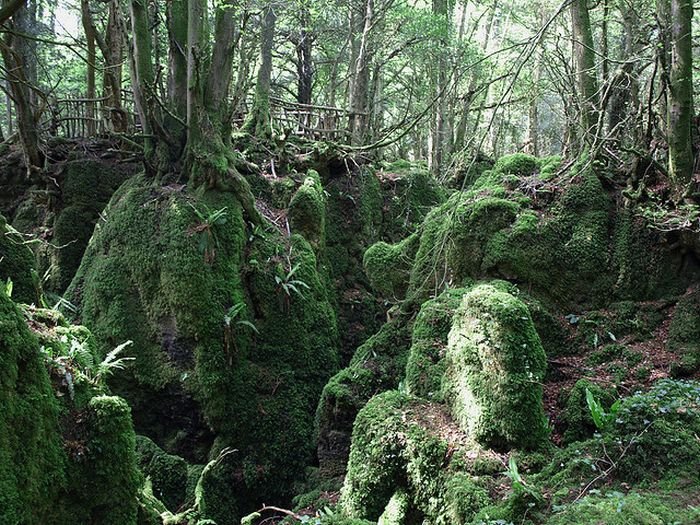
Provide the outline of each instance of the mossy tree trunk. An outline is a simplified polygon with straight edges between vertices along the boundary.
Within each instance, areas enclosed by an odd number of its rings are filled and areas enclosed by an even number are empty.
[[[272,138],[272,129],[270,103],[272,63],[272,53],[277,15],[275,11],[276,7],[273,2],[267,2],[263,12],[260,45],[260,65],[258,71],[253,105],[245,123],[244,130],[259,139],[268,140]]]
[[[657,13],[661,26],[663,79],[666,89],[666,127],[668,142],[668,170],[672,185],[673,200],[680,201],[685,197],[689,189],[694,169],[694,157],[692,145],[693,97],[692,74],[692,28],[693,6],[692,0],[658,0]]]
[[[351,115],[350,122],[351,141],[353,145],[361,145],[365,140],[367,134],[369,121],[369,87],[371,58],[373,53],[372,45],[370,39],[372,29],[375,25],[374,14],[374,0],[366,0],[362,12],[362,33],[357,45],[354,62],[352,64],[350,101],[349,102]],[[355,19],[360,21],[360,16]]]
[[[86,41],[87,54],[86,55],[87,62],[86,67],[86,93],[87,103],[86,110],[88,119],[87,124],[87,132],[89,136],[93,136],[96,128],[95,121],[96,76],[96,29],[93,20],[88,0],[81,0],[80,4],[81,8],[81,20]]]
[[[159,179],[180,178],[184,175],[195,189],[214,189],[236,193],[250,221],[257,224],[261,221],[248,183],[238,170],[239,161],[231,145],[231,112],[227,98],[232,78],[232,59],[237,40],[240,36],[233,2],[225,1],[216,7],[213,39],[210,35],[208,5],[207,0],[174,0],[168,7],[168,26],[170,47],[168,81],[168,101],[160,102],[156,97],[152,39],[144,0],[131,0],[131,11],[133,38],[132,68],[134,80],[136,106],[143,124],[145,138],[147,171]]]
[[[595,51],[587,0],[572,0],[571,5],[572,30],[574,45],[574,54],[576,69],[580,119],[580,128],[579,137],[580,147],[584,149],[592,144],[595,139],[598,117],[599,98],[595,59]]]
[[[23,5],[12,12],[12,17],[6,24],[9,30],[3,37],[3,43],[0,47],[5,68],[10,95],[16,109],[17,129],[25,160],[28,176],[42,167],[44,157],[40,147],[40,137],[37,123],[36,98],[36,54],[35,43],[19,35],[24,34],[33,35],[36,31],[36,19],[35,6]],[[12,2],[3,6],[3,10],[13,6]]]

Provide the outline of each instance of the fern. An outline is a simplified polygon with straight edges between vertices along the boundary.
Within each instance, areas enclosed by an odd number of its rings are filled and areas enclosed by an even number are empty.
[[[106,379],[116,371],[125,369],[129,362],[134,361],[136,357],[119,357],[119,355],[124,349],[133,344],[133,341],[129,340],[119,345],[107,354],[103,361],[96,366],[94,371],[90,375],[91,382],[96,386],[103,386]]]

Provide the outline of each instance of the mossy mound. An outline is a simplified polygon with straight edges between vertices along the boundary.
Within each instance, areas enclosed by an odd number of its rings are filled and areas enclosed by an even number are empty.
[[[144,436],[136,436],[136,454],[139,467],[143,474],[151,480],[153,494],[171,511],[175,512],[187,503],[188,489],[188,465],[183,458],[166,453],[151,440]]]
[[[255,506],[263,493],[267,502],[283,499],[313,453],[312,433],[314,409],[323,385],[338,366],[338,339],[334,309],[330,302],[326,282],[312,246],[299,234],[287,238],[272,228],[247,233],[239,203],[233,194],[214,192],[194,197],[179,187],[158,188],[142,178],[134,178],[120,188],[105,211],[106,221],[97,228],[69,293],[85,324],[90,326],[103,351],[129,339],[135,342],[129,351],[137,359],[127,372],[114,378],[113,387],[124,394],[133,407],[137,428],[165,449],[194,463],[205,463],[215,435],[223,445],[238,449],[241,459],[236,472],[255,499],[235,503],[242,508]],[[229,513],[220,525],[237,522],[239,511]]]
[[[385,309],[373,294],[369,280],[362,267],[363,255],[367,247],[379,240],[382,222],[382,194],[379,181],[373,170],[366,166],[361,166],[351,172],[344,170],[325,174],[323,179],[324,189],[327,195],[326,239],[325,262],[329,270],[330,281],[335,294],[334,302],[338,312],[338,326],[341,339],[341,361],[343,365],[349,363],[355,350],[380,328]]]
[[[445,427],[431,428],[434,418],[446,417],[441,407],[395,391],[390,391],[373,398],[358,415],[353,433],[353,444],[340,506],[347,515],[354,518],[379,519],[386,523],[413,523],[400,520],[411,516],[421,522],[440,524],[452,524],[469,523],[476,512],[490,501],[487,490],[462,469],[459,462],[450,463],[454,445],[440,436],[438,428],[454,438],[456,434]]]
[[[455,418],[465,430],[483,445],[497,449],[541,447],[547,439],[548,428],[542,405],[542,382],[545,374],[546,358],[527,307],[511,294],[501,291],[490,285],[480,285],[464,295],[460,306],[456,313],[448,339],[443,387],[445,398]]]
[[[0,522],[36,524],[51,522],[59,491],[65,483],[64,465],[66,461],[59,430],[59,409],[41,356],[36,338],[31,334],[21,313],[0,287],[0,400],[0,516]]]
[[[414,231],[433,207],[445,201],[446,197],[446,192],[430,173],[425,164],[403,161],[398,161],[391,163],[383,163],[381,170],[377,173],[381,186],[381,192],[383,197],[381,237],[384,241],[397,242]]]
[[[0,485],[0,522],[5,523],[22,523],[27,525],[88,523],[136,525],[139,505],[138,494],[143,481],[136,465],[133,428],[130,410],[124,399],[93,394],[97,389],[79,386],[76,342],[90,335],[84,328],[67,326],[60,314],[47,310],[28,309],[24,315],[0,289],[0,341],[1,347],[0,398],[3,408],[0,420]],[[66,380],[75,376],[75,390],[81,389],[82,395],[71,396],[60,379]],[[37,332],[39,339],[30,331],[25,315],[29,320],[33,331]]]
[[[383,325],[380,331],[373,336],[358,349],[348,367],[343,369],[330,379],[323,389],[316,413],[316,432],[318,443],[317,453],[322,474],[327,478],[344,474],[349,453],[353,423],[358,412],[375,394],[397,387],[403,376],[410,342],[410,326],[402,319],[397,319]]]
[[[29,304],[38,304],[40,291],[39,279],[35,269],[34,255],[30,248],[24,243],[24,239],[11,227],[7,223],[4,217],[0,214],[0,278],[3,288],[8,279],[12,281],[12,298],[18,302]]]
[[[372,285],[373,289],[392,302],[397,302],[404,297],[407,289],[410,273],[418,246],[419,237],[415,233],[397,244],[391,245],[381,241],[369,247],[365,252],[363,258],[364,270]]]
[[[662,497],[646,494],[634,493],[624,494],[620,492],[611,491],[604,494],[593,496],[587,496],[580,501],[568,506],[562,511],[552,516],[546,521],[546,525],[572,525],[591,524],[620,525],[664,525],[668,524],[689,525],[696,523],[700,520],[700,512],[688,505],[681,505],[671,496]]]
[[[497,169],[486,172],[465,191],[454,193],[446,202],[429,213],[420,229],[420,244],[411,273],[408,298],[419,304],[446,286],[459,286],[467,279],[502,278],[518,283],[537,297],[559,306],[604,305],[613,300],[647,300],[677,294],[694,278],[693,271],[686,272],[681,280],[675,277],[683,263],[681,255],[659,250],[660,235],[651,231],[628,211],[615,212],[615,197],[604,188],[601,176],[583,161],[573,167],[570,173],[546,184],[521,174],[536,168],[537,163],[528,157],[506,158]]]
[[[561,443],[568,444],[577,441],[582,441],[591,437],[596,429],[586,398],[586,390],[590,391],[596,400],[607,410],[614,402],[614,397],[611,392],[586,379],[580,379],[566,395],[566,399],[563,410],[560,416],[560,422],[564,430]]]
[[[320,178],[318,173],[313,170],[309,170],[301,186],[296,191],[289,202],[289,215],[291,228],[296,232],[301,234],[314,246],[318,249],[322,249],[325,238],[326,208],[326,198]]]
[[[696,286],[691,288],[679,299],[672,316],[668,336],[668,348],[679,355],[679,362],[672,371],[675,376],[682,376],[689,375],[700,369],[700,289]]]

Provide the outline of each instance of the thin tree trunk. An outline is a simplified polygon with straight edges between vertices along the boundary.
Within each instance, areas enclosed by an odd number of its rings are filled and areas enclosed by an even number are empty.
[[[314,71],[312,59],[313,37],[310,30],[310,13],[307,1],[302,1],[300,7],[300,28],[297,42],[295,46],[297,58],[296,62],[298,83],[297,90],[297,102],[301,104],[311,104],[312,100],[313,77]]]
[[[370,33],[374,24],[374,0],[366,0],[364,7],[363,27],[356,58],[353,65],[350,99],[351,122],[350,123],[351,142],[354,146],[363,144],[366,138],[369,120],[369,109],[368,105],[369,95],[369,85],[370,67],[372,52],[370,38]]]
[[[590,145],[594,139],[595,128],[597,124],[598,102],[598,82],[596,77],[595,54],[587,0],[572,0],[571,9],[574,56],[576,66],[578,95],[579,93],[581,130],[580,135],[582,147],[586,144]]]
[[[272,138],[272,128],[270,103],[272,66],[272,51],[274,40],[276,21],[277,17],[273,3],[269,1],[264,10],[261,32],[260,47],[260,66],[258,70],[254,102],[243,129],[258,138],[266,140]]]
[[[96,78],[96,30],[93,21],[88,0],[81,0],[80,4],[81,8],[81,21],[85,35],[87,52],[86,57],[87,61],[86,68],[86,96],[87,100],[86,111],[88,120],[87,123],[87,132],[89,136],[93,136],[96,130],[95,121]]]
[[[671,0],[670,10],[671,16],[670,36],[672,44],[671,49],[668,94],[668,120],[669,173],[673,186],[674,199],[680,201],[686,194],[689,189],[693,173],[694,159],[692,144],[693,97],[692,74],[692,27],[693,5],[692,0]]]

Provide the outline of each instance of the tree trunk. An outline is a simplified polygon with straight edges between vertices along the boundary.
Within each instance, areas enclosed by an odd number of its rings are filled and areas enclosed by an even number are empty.
[[[119,0],[111,0],[109,4],[108,16],[104,39],[96,38],[104,59],[105,68],[103,75],[103,96],[105,100],[105,113],[102,117],[111,130],[118,133],[126,132],[128,125],[128,116],[122,105],[121,89],[122,77],[122,64],[124,56],[124,43],[126,30]]]
[[[693,99],[692,72],[692,27],[693,5],[692,0],[671,0],[670,8],[671,20],[670,30],[671,46],[667,112],[668,142],[669,150],[668,159],[669,174],[673,187],[674,200],[681,201],[689,189],[693,174],[694,160],[692,145]]]
[[[22,148],[27,169],[28,177],[43,166],[43,155],[40,148],[40,141],[35,104],[35,95],[32,90],[36,88],[36,69],[32,52],[32,46],[27,44],[26,39],[8,32],[5,36],[2,51],[11,96],[14,103],[18,134]],[[14,17],[5,24],[18,32],[32,34],[34,30],[31,10],[25,5],[14,12]]]
[[[300,23],[301,27],[299,31],[298,39],[295,46],[297,58],[296,62],[298,82],[297,93],[297,103],[309,105],[312,101],[312,97],[313,77],[314,71],[312,59],[313,37],[310,30],[310,14],[308,6],[308,2],[302,0],[300,8]]]
[[[447,93],[446,86],[449,77],[447,52],[449,39],[450,23],[450,2],[446,0],[433,0],[433,16],[437,18],[440,29],[441,38],[435,43],[439,50],[438,58],[433,83],[433,89],[436,99],[431,141],[431,150],[429,160],[429,167],[432,174],[438,176],[442,167],[447,139]]]
[[[260,51],[260,66],[258,70],[253,106],[244,126],[245,131],[262,140],[269,140],[272,136],[271,110],[270,106],[272,63],[272,53],[277,15],[273,3],[269,2],[265,7],[262,21]]]
[[[95,113],[96,85],[96,29],[92,17],[88,0],[81,0],[80,4],[81,8],[81,21],[85,35],[87,52],[86,57],[87,61],[86,70],[86,96],[87,102],[86,111],[88,120],[86,128],[89,136],[93,136],[96,130]]]
[[[372,51],[370,39],[370,34],[374,24],[374,0],[366,0],[362,20],[362,32],[355,60],[352,65],[350,103],[350,124],[351,144],[360,145],[364,143],[367,135],[369,120],[369,82]]]
[[[598,86],[595,61],[595,54],[587,0],[572,0],[571,7],[572,26],[574,54],[577,76],[577,88],[580,106],[580,131],[579,135],[582,149],[593,143],[595,136],[599,103],[598,102]]]

